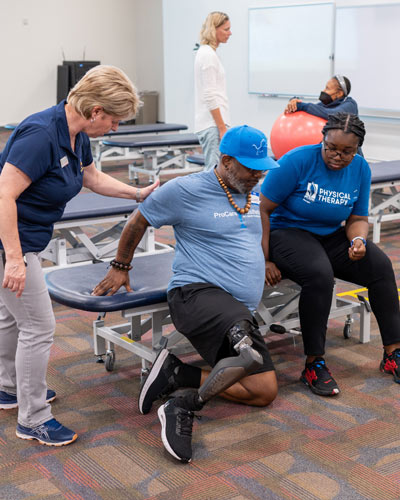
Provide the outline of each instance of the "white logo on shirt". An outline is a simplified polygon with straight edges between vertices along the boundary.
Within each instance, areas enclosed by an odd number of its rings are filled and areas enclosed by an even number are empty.
[[[238,212],[232,210],[230,211],[218,212],[214,212],[213,216],[215,217],[213,218],[222,218],[238,216]],[[250,218],[255,217],[259,218],[260,216],[259,208],[251,208],[248,213],[241,216],[244,218]]]
[[[318,184],[310,181],[307,185],[307,189],[303,199],[306,203],[314,202],[316,201],[328,204],[343,205],[347,205],[351,198],[349,193],[335,191],[323,188],[319,188]]]
[[[309,182],[307,186],[307,190],[305,194],[304,199],[305,200],[313,202],[315,201],[318,191],[318,184],[317,184],[313,182]]]

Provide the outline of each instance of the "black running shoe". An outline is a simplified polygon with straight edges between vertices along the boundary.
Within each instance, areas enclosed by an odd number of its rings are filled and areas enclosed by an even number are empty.
[[[187,410],[176,405],[177,398],[172,398],[158,409],[158,416],[162,426],[161,433],[162,442],[167,451],[176,459],[186,463],[190,462],[192,457],[192,448],[191,443],[192,435],[193,419],[195,415],[192,411]]]
[[[396,383],[400,383],[400,349],[398,348],[388,355],[385,350],[383,358],[380,364],[380,368],[381,372],[386,372],[384,373],[392,374]]]
[[[310,387],[311,391],[322,396],[332,396],[336,395],[340,392],[337,383],[333,378],[322,357],[317,357],[312,363],[306,364],[305,368],[300,378],[301,381]]]
[[[147,377],[140,391],[138,403],[139,411],[143,414],[147,414],[151,409],[152,405],[155,400],[160,399],[170,394],[179,387],[175,379],[175,369],[183,364],[180,360],[166,349],[162,349],[157,356]]]

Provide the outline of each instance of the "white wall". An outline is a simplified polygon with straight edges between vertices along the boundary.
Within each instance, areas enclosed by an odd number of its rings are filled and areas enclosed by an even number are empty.
[[[134,17],[135,23],[135,43],[136,65],[136,84],[140,91],[159,91],[159,106],[158,121],[164,121],[164,76],[163,43],[162,8],[162,0],[136,0],[135,13]]]
[[[103,63],[117,66],[124,70],[132,80],[136,81],[135,28],[135,2],[152,4],[149,0],[0,0],[0,43],[1,49],[0,106],[0,126],[10,122],[18,122],[26,116],[56,103],[56,67],[63,61],[62,48],[67,60],[80,60],[83,56],[84,47],[86,60],[99,60]]]
[[[263,98],[247,93],[247,73],[248,35],[247,16],[249,8],[277,5],[284,5],[317,2],[321,0],[112,0],[0,0],[0,40],[1,52],[0,103],[0,125],[20,120],[29,114],[56,104],[56,66],[62,62],[62,47],[67,59],[81,59],[85,47],[86,60],[94,59],[121,67],[136,84],[139,90],[156,90],[160,92],[159,119],[171,122],[185,123],[193,128],[193,48],[205,16],[212,10],[226,11],[231,17],[233,35],[228,44],[217,49],[227,72],[229,96],[232,114],[232,124],[248,123],[263,130],[269,136],[272,125],[285,106],[285,100],[280,98]],[[400,121],[366,120],[367,136],[364,150],[368,158],[391,160],[400,158]],[[354,5],[377,4],[379,0],[336,0],[337,5]],[[398,0],[381,0],[381,3],[398,3]],[[376,75],[376,87],[379,92],[379,75]]]
[[[193,47],[198,38],[202,22],[210,11],[217,10],[227,12],[231,20],[233,35],[227,44],[219,47],[218,52],[227,73],[228,95],[231,109],[232,125],[247,123],[264,131],[268,137],[274,122],[285,107],[286,99],[278,98],[267,98],[248,94],[247,83],[248,57],[248,8],[307,3],[319,3],[319,0],[302,1],[290,0],[273,1],[261,0],[163,0],[164,64],[165,120],[169,122],[183,122],[193,129],[193,62],[194,56]],[[365,119],[367,131],[366,141],[363,150],[368,158],[387,160],[400,158],[400,143],[399,139],[400,121],[380,121]],[[335,5],[361,5],[383,3],[399,3],[394,0],[363,0],[337,0]],[[376,86],[378,92],[379,86],[379,75],[375,75],[377,79]],[[322,89],[325,82],[321,82]]]

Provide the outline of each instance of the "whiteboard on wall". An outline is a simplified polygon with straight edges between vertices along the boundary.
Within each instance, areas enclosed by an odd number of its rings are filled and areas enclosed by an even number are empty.
[[[351,94],[361,108],[386,111],[400,111],[400,93],[399,89],[400,75],[400,4],[385,4],[353,7],[336,7],[335,63],[335,73],[343,74],[350,79],[352,86]]]
[[[333,75],[334,21],[334,3],[328,3],[316,4],[283,6],[249,9],[248,25],[249,29],[249,58],[248,87],[249,93],[267,94],[289,96],[297,95],[307,97],[318,96],[328,79]]]

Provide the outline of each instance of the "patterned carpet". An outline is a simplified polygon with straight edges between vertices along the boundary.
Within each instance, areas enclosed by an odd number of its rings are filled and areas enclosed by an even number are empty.
[[[140,367],[139,361],[118,347],[115,371],[107,373],[103,365],[95,362],[91,332],[95,314],[69,309],[54,303],[57,328],[48,374],[48,384],[58,395],[53,407],[55,417],[79,433],[79,438],[74,444],[61,448],[50,448],[15,438],[17,410],[0,411],[0,498],[9,500],[32,499],[95,500],[99,499],[216,500],[270,499],[277,500],[399,500],[400,493],[399,385],[394,384],[390,376],[381,374],[378,369],[382,351],[376,325],[373,320],[371,343],[362,345],[358,343],[357,323],[352,338],[345,340],[342,319],[330,321],[326,360],[342,390],[338,398],[322,398],[312,394],[298,379],[303,366],[302,343],[298,340],[295,347],[290,337],[271,336],[267,338],[279,380],[279,395],[273,404],[266,409],[252,408],[216,399],[206,406],[199,421],[195,420],[193,441],[194,457],[190,465],[177,463],[164,452],[160,437],[160,428],[155,408],[147,415],[139,415],[137,408]],[[381,245],[391,258],[398,278],[400,271],[400,242],[396,225],[385,223]],[[171,229],[164,228],[155,235],[160,241],[172,242]],[[107,170],[122,179],[126,179],[126,170]],[[118,313],[107,315],[108,323],[121,321]],[[350,290],[351,286],[340,286],[339,292]],[[185,359],[198,361],[196,355]]]

